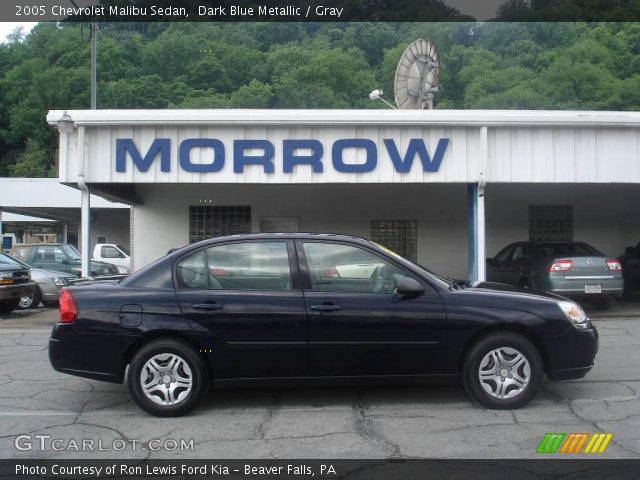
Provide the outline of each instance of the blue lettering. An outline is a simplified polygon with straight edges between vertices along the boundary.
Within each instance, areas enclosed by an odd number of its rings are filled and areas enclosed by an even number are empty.
[[[182,169],[189,172],[218,172],[223,168],[225,160],[225,151],[224,146],[220,140],[214,139],[207,139],[193,138],[191,139],[186,139],[180,144],[179,151],[179,162]],[[190,155],[190,150],[195,147],[209,148],[213,149],[213,158],[211,163],[203,164],[195,164],[191,162]]]
[[[126,157],[128,153],[140,172],[146,172],[156,157],[160,152],[161,172],[170,172],[170,139],[155,139],[149,148],[144,158],[141,155],[132,139],[116,139],[116,172],[126,172]]]
[[[244,165],[256,164],[263,165],[265,173],[273,173],[274,171],[273,159],[274,155],[274,147],[272,143],[266,140],[234,140],[234,173],[244,173]],[[255,148],[262,149],[264,153],[262,155],[250,156],[245,155],[244,149]]]
[[[412,138],[409,142],[406,154],[402,159],[394,142],[392,139],[384,139],[384,143],[386,147],[394,166],[395,170],[400,173],[405,173],[409,172],[416,154],[418,154],[425,172],[434,172],[438,171],[442,160],[449,142],[449,138],[443,138],[438,141],[438,144],[433,158],[430,157],[423,140],[419,138]]]
[[[363,173],[373,171],[377,164],[377,149],[376,145],[373,141],[365,139],[345,139],[343,140],[338,140],[333,144],[332,151],[332,160],[334,168],[339,172],[348,173]],[[366,162],[362,164],[345,164],[343,160],[343,150],[346,148],[364,148],[366,151]]]
[[[305,164],[312,165],[314,174],[323,172],[323,165],[321,159],[323,152],[323,146],[318,140],[283,140],[283,173],[292,173],[294,165],[301,165]],[[311,155],[301,156],[295,155],[295,149],[311,149]]]

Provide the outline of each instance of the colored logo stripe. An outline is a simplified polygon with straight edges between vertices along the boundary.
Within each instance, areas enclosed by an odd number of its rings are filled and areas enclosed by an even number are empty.
[[[595,433],[592,437],[586,447],[584,453],[603,453],[608,445],[613,435],[610,433]]]
[[[596,433],[592,434],[584,432],[578,433],[548,433],[544,436],[537,449],[537,453],[549,454],[560,453],[572,454],[585,453],[603,453],[607,447],[613,436],[612,433]]]
[[[552,454],[556,452],[560,445],[566,434],[564,433],[547,433],[542,440],[539,446],[538,445],[537,453],[543,453]]]
[[[576,453],[580,453],[581,449],[588,438],[590,433],[570,433],[567,437],[561,448],[560,453],[570,453],[568,454]]]

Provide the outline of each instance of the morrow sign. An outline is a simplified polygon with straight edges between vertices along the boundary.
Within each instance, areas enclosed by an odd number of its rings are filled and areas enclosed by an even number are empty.
[[[180,141],[178,151],[178,167],[184,171],[199,173],[212,173],[222,171],[227,160],[227,149],[221,140],[213,138],[189,138]],[[366,173],[376,169],[379,158],[378,145],[370,139],[347,138],[334,141],[330,151],[331,165],[335,171],[343,173]],[[431,156],[422,138],[411,138],[408,142],[406,149],[400,150],[393,139],[383,139],[384,148],[395,170],[399,173],[406,173],[410,171],[414,161],[418,157],[424,172],[438,172],[449,142],[449,138],[440,138]],[[132,162],[134,167],[141,172],[146,172],[159,157],[161,172],[170,172],[172,167],[171,148],[171,138],[155,138],[143,156],[132,138],[117,138],[116,143],[116,172],[127,172],[127,158]],[[323,173],[326,163],[324,146],[320,141],[313,139],[295,139],[281,141],[282,161],[282,172],[291,174],[296,166],[311,166],[313,173]],[[246,165],[260,165],[267,174],[275,172],[275,146],[273,142],[263,139],[249,140],[233,140],[231,150],[234,173],[243,173]],[[205,163],[193,163],[192,158],[192,151],[205,149],[210,152],[210,161]],[[345,151],[357,152],[364,152],[364,162],[354,163],[345,161]]]

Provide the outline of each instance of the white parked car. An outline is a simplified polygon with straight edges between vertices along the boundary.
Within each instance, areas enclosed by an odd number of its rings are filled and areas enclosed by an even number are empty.
[[[102,261],[110,263],[114,265],[118,268],[118,273],[126,275],[130,274],[131,265],[130,252],[123,246],[116,244],[112,244],[98,243],[94,248],[92,259],[96,261]]]

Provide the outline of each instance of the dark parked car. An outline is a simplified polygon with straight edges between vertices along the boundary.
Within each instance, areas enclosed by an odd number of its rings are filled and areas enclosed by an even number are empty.
[[[35,284],[31,279],[30,269],[6,254],[0,252],[0,314],[9,313],[18,307],[22,297],[29,295],[35,290]]]
[[[81,277],[81,256],[79,252],[73,245],[64,243],[40,243],[36,244],[25,244],[16,246],[11,249],[10,255],[27,264],[33,268],[39,268],[52,271],[69,273],[77,277]],[[114,265],[109,263],[91,260],[90,265],[90,276],[95,277],[101,276],[118,275],[120,270]]]
[[[634,248],[630,246],[625,249],[625,253],[618,258],[622,266],[624,279],[625,283],[624,288],[624,296],[630,296],[633,291],[640,290],[640,241]]]
[[[472,399],[489,408],[508,409],[523,406],[534,396],[545,373],[550,380],[582,378],[592,367],[598,345],[597,332],[579,305],[556,295],[528,292],[506,285],[484,283],[471,288],[435,274],[365,239],[330,234],[250,234],[212,239],[179,249],[118,283],[98,282],[62,288],[60,299],[60,321],[54,326],[49,343],[50,362],[57,371],[122,384],[128,366],[128,386],[135,401],[145,410],[159,416],[181,415],[194,407],[212,382],[223,384],[236,379],[313,379],[331,377],[365,377],[460,378]],[[378,265],[368,276],[313,275],[332,267],[331,258],[343,263]]]
[[[598,308],[605,309],[609,307],[611,299],[622,296],[624,283],[621,264],[618,259],[608,257],[587,243],[571,241],[525,241],[511,244],[504,248],[493,258],[487,259],[487,280],[515,285],[521,288],[552,292],[564,296],[580,299],[586,299]]]

